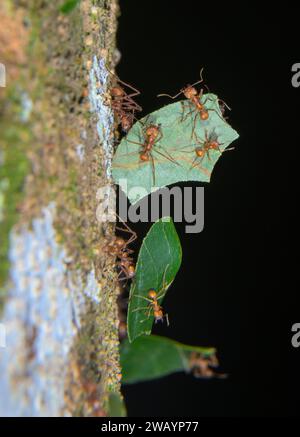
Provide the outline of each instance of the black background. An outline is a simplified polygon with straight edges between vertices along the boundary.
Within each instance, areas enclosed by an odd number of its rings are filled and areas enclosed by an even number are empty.
[[[174,94],[185,85],[198,80],[200,68],[204,67],[205,84],[232,108],[229,121],[240,134],[235,151],[226,153],[217,163],[210,184],[205,184],[205,228],[201,234],[184,234],[184,224],[176,224],[183,248],[183,265],[164,301],[164,307],[170,318],[171,326],[156,326],[154,332],[187,344],[217,346],[222,371],[230,374],[227,380],[200,380],[184,374],[176,374],[159,380],[123,387],[129,416],[284,416],[297,414],[296,394],[299,388],[299,350],[291,347],[291,325],[300,320],[295,300],[298,289],[292,283],[293,272],[297,272],[296,256],[290,251],[297,248],[295,237],[298,226],[294,218],[297,197],[289,195],[296,185],[292,183],[297,149],[300,145],[298,111],[300,90],[291,86],[291,65],[300,61],[300,54],[297,48],[297,12],[290,3],[288,11],[273,5],[263,11],[260,4],[253,2],[241,2],[163,1],[120,0],[121,14],[119,19],[118,44],[122,57],[117,69],[119,77],[142,91],[138,101],[144,108],[144,115],[169,102],[166,98],[159,100],[156,95],[163,92]],[[135,225],[141,241],[149,226]]]

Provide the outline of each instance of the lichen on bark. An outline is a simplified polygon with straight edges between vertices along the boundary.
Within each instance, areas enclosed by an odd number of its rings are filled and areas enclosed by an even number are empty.
[[[25,130],[25,138],[4,147],[14,149],[21,146],[23,160],[30,163],[23,170],[21,179],[25,183],[18,185],[17,201],[10,203],[7,198],[4,203],[4,217],[9,203],[14,206],[14,218],[4,230],[8,243],[5,258],[10,257],[10,276],[6,288],[10,291],[4,302],[3,322],[10,326],[6,354],[13,345],[8,344],[14,329],[20,328],[10,317],[24,306],[32,311],[34,318],[23,320],[19,338],[14,343],[17,348],[15,358],[17,364],[9,372],[4,370],[0,384],[4,384],[11,397],[19,396],[18,403],[10,403],[16,415],[107,415],[109,393],[120,391],[120,373],[118,343],[118,318],[117,303],[118,287],[115,271],[115,260],[102,252],[102,248],[114,232],[113,224],[99,222],[96,217],[97,203],[97,191],[104,186],[111,185],[110,164],[114,139],[114,121],[108,92],[110,77],[105,68],[113,70],[116,56],[115,38],[118,9],[117,0],[83,0],[66,16],[59,11],[63,1],[47,2],[39,0],[9,2],[6,12],[8,20],[12,20],[16,11],[21,15],[28,42],[23,48],[21,65],[17,65],[18,75],[13,84],[9,83],[5,98],[9,102],[2,114],[3,129],[0,133],[1,142],[8,127],[7,120],[12,112],[19,113],[20,121],[12,126],[16,134]],[[51,372],[46,361],[40,361],[42,338],[53,339],[53,348],[49,347],[48,358],[57,371]],[[48,398],[34,383],[38,381],[58,386]],[[16,252],[16,240],[20,245],[31,240],[34,248],[24,252]],[[9,92],[19,95],[18,109],[12,108]],[[70,318],[66,336],[55,337],[66,323],[66,318]],[[43,239],[37,223],[49,231],[52,238]],[[34,258],[25,272],[20,257],[27,259]],[[66,314],[59,308],[61,304],[73,309]],[[47,263],[39,265],[39,258],[47,257]],[[61,338],[61,348],[54,342],[54,338]],[[45,281],[54,264],[54,274]],[[0,366],[6,361],[0,351]],[[44,311],[45,307],[55,308],[54,312]],[[32,267],[36,273],[33,279],[30,273]],[[45,330],[53,332],[45,337]],[[47,224],[51,220],[52,232]],[[31,293],[23,293],[29,287]],[[66,298],[60,299],[59,292]]]

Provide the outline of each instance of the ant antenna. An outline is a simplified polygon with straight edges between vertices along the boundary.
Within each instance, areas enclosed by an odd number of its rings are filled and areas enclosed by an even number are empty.
[[[198,84],[203,82],[203,77],[202,72],[203,74],[204,67],[202,67],[200,71],[200,80],[191,85],[187,85],[190,87],[192,87]],[[158,94],[157,97],[167,96],[168,97],[174,99],[178,97],[179,95],[183,93],[183,90],[180,91],[180,92],[173,96],[172,96],[168,94]]]

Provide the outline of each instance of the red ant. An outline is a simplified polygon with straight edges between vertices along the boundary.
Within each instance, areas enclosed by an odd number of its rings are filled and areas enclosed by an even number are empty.
[[[133,231],[130,228],[126,223],[122,221],[125,227],[126,228],[121,228],[116,225],[116,229],[125,232],[132,234],[128,240],[114,235],[106,247],[105,245],[104,251],[109,253],[110,255],[115,256],[118,260],[117,265],[120,269],[119,278],[122,272],[125,276],[119,280],[125,280],[132,279],[135,275],[135,266],[133,258],[130,256],[134,251],[127,246],[137,239],[137,234]]]
[[[168,314],[164,313],[162,306],[158,302],[158,300],[162,299],[164,296],[168,287],[165,282],[165,276],[168,265],[164,273],[163,281],[163,285],[160,291],[158,292],[154,289],[150,289],[147,294],[147,297],[139,295],[134,295],[134,297],[141,298],[149,302],[147,307],[135,308],[132,312],[146,309],[148,312],[147,319],[139,321],[142,323],[150,317],[151,311],[153,311],[153,315],[156,323],[162,321],[165,317],[169,327],[169,321]]]
[[[162,307],[159,305],[158,300],[162,298],[164,294],[165,290],[163,290],[163,294],[159,293],[157,293],[155,289],[150,289],[148,293],[148,297],[141,296],[139,295],[135,295],[135,297],[143,298],[149,302],[149,304],[147,307],[137,308],[132,311],[136,311],[146,309],[148,310],[147,320],[150,316],[151,311],[153,311],[153,315],[155,319],[155,323],[160,322],[158,321],[163,321],[164,316],[167,320],[167,324],[169,327],[169,323],[168,314],[165,314]],[[145,321],[146,320],[142,320],[141,323]]]
[[[165,151],[166,155],[153,146],[161,140],[163,136],[161,130],[160,125],[150,124],[143,128],[144,143],[137,142],[127,139],[128,142],[138,145],[142,148],[139,153],[140,161],[144,162],[148,162],[151,160],[153,176],[153,184],[155,184],[155,165],[154,161],[153,152],[155,152],[160,155],[167,159],[173,163],[178,165],[178,163],[169,155],[167,151]]]
[[[195,377],[210,378],[215,377],[222,378],[226,378],[227,374],[220,374],[216,373],[213,369],[218,367],[219,363],[217,358],[214,354],[210,356],[206,356],[203,354],[195,352],[192,352],[190,356],[189,363],[189,367]]]
[[[205,156],[206,155],[210,161],[210,151],[213,150],[220,152],[221,155],[224,152],[219,147],[225,143],[220,143],[217,138],[217,135],[213,132],[212,131],[209,135],[205,129],[205,138],[204,140],[200,140],[197,138],[198,143],[202,143],[202,145],[200,146],[194,147],[196,148],[192,151],[186,152],[187,153],[195,153],[196,155],[192,163],[191,168],[195,167],[196,165],[200,165],[200,164]],[[226,151],[232,150],[235,148],[229,148],[231,149],[226,149]],[[200,160],[197,159],[200,158]],[[203,167],[202,170],[204,170]]]
[[[142,110],[141,106],[136,103],[133,98],[139,95],[140,93],[139,91],[130,85],[122,81],[116,76],[117,85],[113,86],[110,91],[112,98],[112,107],[118,119],[118,123],[121,124],[122,130],[126,133],[132,127],[134,120],[136,111],[140,112]],[[129,88],[132,92],[128,94],[120,84]]]
[[[195,87],[195,85],[203,82],[202,71],[203,73],[203,67],[200,72],[200,80],[191,85],[188,85],[180,90],[180,92],[173,96],[166,94],[159,94],[158,97],[165,96],[169,97],[172,99],[176,99],[179,95],[183,94],[186,98],[187,102],[181,100],[182,109],[183,107],[182,120],[183,121],[190,115],[196,112],[193,123],[192,136],[194,135],[195,128],[198,114],[202,121],[208,120],[209,116],[209,110],[217,113],[219,117],[223,119],[218,112],[214,109],[207,109],[204,102],[203,104],[201,101],[204,91],[202,87],[199,93]],[[187,104],[189,112],[184,116],[185,108],[184,104]],[[218,100],[225,106],[230,109],[224,101]],[[206,101],[210,99],[207,97]]]

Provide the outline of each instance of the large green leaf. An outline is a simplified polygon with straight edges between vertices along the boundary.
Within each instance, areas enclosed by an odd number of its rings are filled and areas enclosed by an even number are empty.
[[[149,302],[146,300],[149,289],[155,289],[162,297],[159,301],[160,305],[168,288],[172,282],[179,269],[181,263],[182,253],[179,238],[172,220],[170,217],[165,217],[152,225],[141,246],[136,267],[136,274],[130,290],[127,326],[128,324],[128,337],[131,342],[137,337],[144,334],[150,334],[154,318]]]
[[[135,383],[165,376],[172,373],[182,371],[190,372],[190,358],[192,353],[196,353],[206,358],[215,357],[216,350],[213,348],[208,348],[184,345],[173,340],[163,337],[151,335],[152,336],[141,336],[132,343],[125,341],[121,347],[122,383]]]
[[[189,102],[186,100],[167,105],[152,113],[135,123],[126,136],[122,140],[115,153],[112,166],[112,173],[115,181],[124,190],[124,181],[126,181],[126,194],[132,204],[159,188],[182,181],[192,181],[209,182],[213,168],[221,155],[220,151],[212,150],[202,158],[196,158],[195,148],[201,146],[206,135],[214,135],[220,144],[220,149],[222,153],[238,135],[223,118],[219,105],[217,96],[213,94],[205,94],[201,99],[209,111],[209,118],[205,121],[200,120],[199,114],[194,111],[192,106],[189,113]],[[161,137],[154,145],[152,153],[154,164],[154,171],[152,161],[141,162],[139,153],[142,149],[141,145],[135,144],[130,141],[143,144],[145,140],[145,128],[151,124],[160,125]],[[131,188],[141,187],[144,191],[139,193]],[[182,103],[184,106],[184,113]]]

